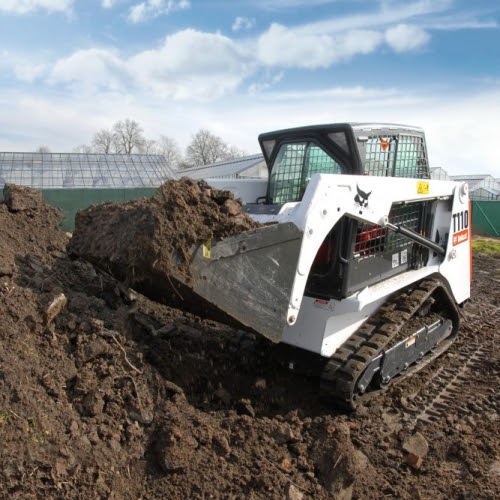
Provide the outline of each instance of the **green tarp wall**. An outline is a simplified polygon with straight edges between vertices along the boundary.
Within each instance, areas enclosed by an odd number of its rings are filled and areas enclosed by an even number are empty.
[[[156,190],[155,188],[132,188],[128,189],[46,189],[41,191],[47,202],[63,210],[64,218],[61,225],[63,230],[71,232],[74,230],[74,219],[77,211],[91,205],[109,201],[125,201],[152,196]],[[472,224],[473,234],[495,237],[500,237],[500,201],[478,201],[474,200],[472,203]]]
[[[156,192],[156,188],[132,188],[128,189],[42,189],[42,194],[45,200],[52,205],[59,208],[63,211],[64,217],[61,226],[64,231],[72,232],[74,229],[74,222],[77,211],[95,204],[106,202],[121,202],[151,196]]]
[[[500,201],[474,201],[472,203],[472,228],[473,234],[478,235],[494,237],[500,237]]]

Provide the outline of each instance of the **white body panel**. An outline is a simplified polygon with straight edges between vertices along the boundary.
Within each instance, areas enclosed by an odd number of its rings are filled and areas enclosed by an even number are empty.
[[[284,204],[278,215],[259,215],[253,217],[260,222],[292,222],[304,232],[287,314],[288,324],[284,326],[282,334],[283,342],[330,357],[390,295],[432,274],[439,273],[448,283],[455,301],[460,304],[470,297],[470,219],[467,188],[466,184],[447,181],[427,180],[387,177],[317,174],[312,176],[301,202]],[[410,270],[389,278],[341,300],[319,301],[303,295],[310,270],[318,250],[328,233],[342,217],[346,215],[360,221],[386,226],[391,207],[394,203],[433,200],[431,238],[433,242],[438,236],[440,245],[446,245],[446,256],[431,255],[425,268]],[[245,200],[253,200],[265,194],[264,184],[260,181],[221,180],[216,187],[230,190]],[[370,195],[367,202],[363,207],[355,200],[359,188]],[[427,188],[422,190],[422,182]]]

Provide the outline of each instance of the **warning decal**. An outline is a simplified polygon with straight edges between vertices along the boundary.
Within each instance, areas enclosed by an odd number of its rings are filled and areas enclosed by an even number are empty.
[[[384,152],[388,150],[390,146],[390,138],[384,139],[386,138],[380,138],[380,145],[383,152],[384,150]]]
[[[427,181],[418,181],[417,184],[417,193],[420,194],[429,194],[429,182]]]
[[[468,229],[464,229],[464,230],[458,232],[454,234],[453,235],[452,243],[454,247],[455,246],[466,241],[468,241],[468,237],[469,233]]]

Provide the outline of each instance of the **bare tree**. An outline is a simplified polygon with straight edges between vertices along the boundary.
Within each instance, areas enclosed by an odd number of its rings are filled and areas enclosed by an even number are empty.
[[[173,168],[177,168],[180,164],[182,160],[182,156],[178,145],[175,140],[169,137],[164,135],[160,135],[157,144],[159,154],[163,154],[164,157],[168,166]]]
[[[73,148],[72,152],[75,153],[81,153],[90,154],[94,152],[93,148],[91,146],[84,144],[83,144]]]
[[[145,144],[146,140],[143,134],[143,130],[139,123],[134,120],[128,119],[116,122],[113,127],[113,134],[116,142],[117,152],[128,154],[143,151],[146,145]]]
[[[188,164],[192,166],[199,165],[205,165],[224,160],[235,158],[241,156],[240,151],[224,142],[221,138],[213,134],[209,131],[205,129],[200,129],[192,138],[191,142],[186,149],[186,156]]]
[[[107,154],[117,152],[118,147],[117,140],[113,131],[106,129],[102,129],[94,134],[91,144],[91,148],[93,152],[98,153]]]
[[[148,139],[144,139],[144,141],[139,151],[140,153],[147,154],[161,154],[160,147],[159,149],[158,143],[156,140]]]
[[[44,145],[41,145],[36,148],[35,152],[40,153],[50,153],[50,148],[48,146]]]

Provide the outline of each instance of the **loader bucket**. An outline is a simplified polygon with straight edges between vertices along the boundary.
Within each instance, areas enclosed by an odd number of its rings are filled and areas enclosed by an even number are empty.
[[[175,274],[175,279],[187,286],[195,293],[217,308],[244,325],[251,328],[275,342],[280,342],[283,329],[287,322],[286,317],[303,234],[293,222],[266,226],[217,241],[208,242],[195,248],[189,268],[191,276]]]

